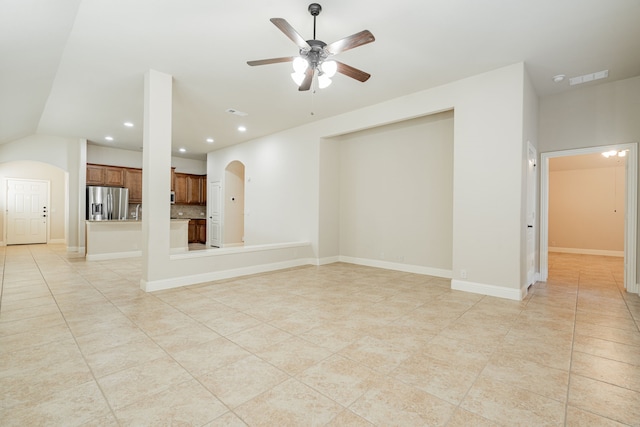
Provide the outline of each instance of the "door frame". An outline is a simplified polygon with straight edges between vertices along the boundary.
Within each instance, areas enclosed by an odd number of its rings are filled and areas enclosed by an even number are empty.
[[[637,220],[638,162],[637,143],[626,143],[602,146],[576,149],[543,153],[541,155],[540,216],[540,280],[544,282],[548,279],[548,238],[549,216],[549,159],[554,158],[599,153],[611,150],[628,150],[626,162],[625,185],[625,228],[624,251],[624,286],[628,292],[639,294],[639,288],[636,277]]]
[[[212,209],[214,202],[218,204],[219,214],[219,246],[216,247],[222,248],[224,240],[223,241],[224,226],[223,228],[224,219],[223,198],[224,200],[222,181],[210,181],[207,186],[207,233],[206,246],[210,249],[212,243],[210,238],[212,217],[213,216]],[[213,193],[216,189],[217,187],[218,200],[214,201]]]
[[[526,271],[527,283],[527,287],[539,280],[539,275],[536,271],[536,237],[537,209],[536,203],[537,199],[537,183],[538,179],[537,156],[537,148],[529,141],[527,141],[527,175],[526,208],[525,218],[527,229],[525,233],[526,260],[527,264]],[[529,248],[529,242],[528,238],[530,226],[532,228],[533,238],[533,248]],[[533,273],[529,276],[529,259],[533,255]],[[532,210],[533,218],[528,218],[530,211],[530,207]]]
[[[44,244],[48,244],[50,240],[50,228],[51,220],[50,222],[51,208],[51,181],[46,179],[38,179],[5,177],[5,178],[2,184],[5,190],[5,205],[6,209],[3,224],[3,232],[2,241],[4,242],[4,246],[10,245],[8,238],[8,221],[9,213],[8,209],[9,203],[9,190],[8,192],[9,181],[14,181],[37,182],[46,184],[47,192],[47,198],[46,202],[47,206],[47,212],[45,228],[45,240]]]

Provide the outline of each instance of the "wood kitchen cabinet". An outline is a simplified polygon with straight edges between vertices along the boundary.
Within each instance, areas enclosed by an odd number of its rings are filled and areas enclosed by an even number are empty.
[[[86,181],[87,185],[119,186],[120,187],[124,186],[124,169],[119,167],[105,165],[87,164],[87,168]]]
[[[189,221],[188,230],[188,243],[199,243],[206,244],[206,219],[193,219]]]
[[[136,168],[121,167],[88,163],[86,167],[86,185],[115,186],[129,188],[129,203],[142,203],[142,169]],[[175,204],[206,205],[206,175],[199,175],[175,172],[175,168],[171,167],[171,190],[175,192]]]
[[[196,225],[197,229],[197,234],[198,242],[204,244],[206,244],[207,237],[206,230],[206,220],[202,219],[204,220],[198,220],[198,224]]]
[[[129,189],[129,203],[142,203],[142,169],[125,168],[124,171],[124,186]]]
[[[187,180],[188,174],[180,173],[176,172],[174,176],[175,178],[175,204],[188,204],[188,191]]]
[[[175,184],[176,204],[206,205],[206,175],[196,175],[176,172],[174,175],[175,179]]]
[[[197,205],[201,204],[201,177],[194,175],[187,175],[187,190],[188,192],[187,203]]]

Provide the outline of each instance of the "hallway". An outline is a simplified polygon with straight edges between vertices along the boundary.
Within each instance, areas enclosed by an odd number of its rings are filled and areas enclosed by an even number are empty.
[[[0,418],[2,426],[116,426],[120,425],[267,426],[413,426],[424,425],[461,426],[529,426],[640,425],[640,298],[622,290],[622,258],[550,253],[548,282],[534,285],[525,301],[511,301],[451,290],[447,279],[340,263],[317,267],[303,267],[147,294],[139,290],[140,259],[89,262],[59,245],[0,246],[1,299],[0,304]]]

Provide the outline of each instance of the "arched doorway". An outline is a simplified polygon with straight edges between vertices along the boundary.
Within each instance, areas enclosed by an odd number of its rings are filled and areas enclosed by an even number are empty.
[[[224,201],[223,205],[224,209],[223,231],[223,247],[242,246],[244,243],[244,221],[245,199],[245,167],[243,163],[239,161],[231,161],[225,169],[224,192]]]

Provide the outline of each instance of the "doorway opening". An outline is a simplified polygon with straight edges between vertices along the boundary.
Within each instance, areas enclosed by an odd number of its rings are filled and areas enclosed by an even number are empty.
[[[625,158],[625,168],[618,180],[622,180],[624,189],[620,189],[620,200],[624,198],[624,204],[615,205],[615,194],[609,194],[609,210],[623,210],[612,214],[625,217],[619,219],[623,222],[624,236],[622,250],[624,258],[624,286],[627,292],[636,293],[640,292],[636,281],[636,252],[637,230],[637,144],[632,143],[546,153],[541,154],[540,245],[540,280],[546,281],[548,276],[548,262],[550,243],[553,250],[563,250],[561,242],[556,241],[550,242],[550,188],[549,188],[552,159],[558,159],[561,163],[571,157],[582,156],[575,162],[593,162],[605,152],[624,152]],[[610,172],[614,175],[610,179],[610,192],[616,193],[615,172]],[[607,254],[605,250],[596,253]],[[613,250],[609,254],[617,253]]]
[[[245,233],[244,224],[245,200],[245,167],[243,163],[239,161],[231,161],[225,169],[224,194],[223,237],[223,243],[224,247],[243,246]]]

